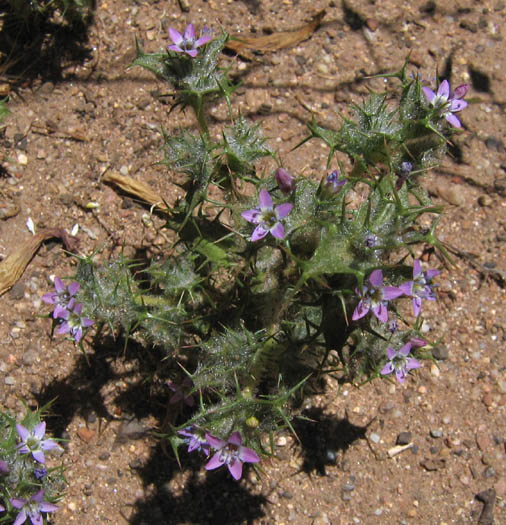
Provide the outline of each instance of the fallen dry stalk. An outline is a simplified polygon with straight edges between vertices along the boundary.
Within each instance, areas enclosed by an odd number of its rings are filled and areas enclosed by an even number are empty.
[[[402,445],[397,445],[389,449],[388,452],[389,457],[393,457],[413,447],[413,443],[408,443],[410,444]]]
[[[51,228],[53,229],[46,229],[29,238],[24,242],[10,255],[0,263],[0,295],[10,289],[18,280],[44,240],[56,237],[62,240],[67,250],[72,251],[76,248],[77,240],[72,238],[62,229]]]
[[[231,40],[226,44],[226,48],[233,51],[246,58],[250,59],[253,57],[245,50],[250,49],[266,52],[273,52],[285,48],[294,46],[311,37],[318,27],[327,11],[323,10],[314,15],[309,23],[296,30],[276,32],[270,35],[255,37],[246,37],[242,34],[233,34]]]
[[[131,194],[149,204],[149,205],[157,207],[160,211],[167,212],[168,210],[162,198],[147,185],[132,178],[127,176],[123,176],[117,172],[111,171],[107,171],[102,177],[102,181],[113,183],[126,193]]]

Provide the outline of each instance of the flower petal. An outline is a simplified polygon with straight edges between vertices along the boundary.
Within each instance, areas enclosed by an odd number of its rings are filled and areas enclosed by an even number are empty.
[[[449,113],[445,115],[445,119],[453,126],[457,128],[459,128],[461,127],[461,123],[459,119],[453,114],[451,113]]]
[[[389,362],[381,369],[380,374],[385,375],[387,375],[393,372],[393,366],[391,362]]]
[[[405,374],[406,376],[405,370],[401,369],[397,369],[395,373],[396,375],[397,380],[401,383],[403,383],[405,379]]]
[[[193,41],[195,38],[195,29],[194,24],[191,23],[187,25],[187,26],[184,33],[184,39],[188,41],[189,40]]]
[[[56,294],[53,292],[49,293],[44,294],[41,298],[42,300],[43,301],[48,304],[54,304],[56,300],[57,294]]]
[[[40,505],[40,510],[44,512],[53,512],[57,510],[58,510],[59,507],[57,505],[47,502],[42,501]]]
[[[411,357],[410,357],[406,359],[406,370],[416,369],[421,367],[421,363],[417,360]]]
[[[387,347],[387,356],[389,360],[391,360],[396,356],[397,352],[396,350],[390,347]]]
[[[254,224],[258,224],[259,220],[260,210],[256,209],[251,209],[245,211],[241,213],[241,216],[247,221]]]
[[[240,432],[236,431],[234,431],[229,437],[228,439],[228,443],[231,443],[235,445],[240,446],[242,445],[242,438]]]
[[[466,101],[457,99],[453,99],[450,106],[450,111],[453,112],[457,112],[462,110],[466,108],[468,104]]]
[[[39,440],[42,439],[45,433],[46,428],[46,424],[43,420],[42,422],[36,425],[33,429],[33,436]]]
[[[54,286],[57,293],[59,294],[65,291],[66,289],[66,287],[62,280],[58,277],[55,277],[54,282]]]
[[[283,219],[284,218],[289,214],[293,207],[293,204],[289,203],[283,203],[279,205],[275,208],[275,210],[276,214],[279,219]]]
[[[226,444],[226,442],[225,441],[206,432],[205,437],[207,441],[211,446],[213,448],[218,450],[223,448]]]
[[[420,313],[422,304],[422,300],[418,297],[414,297],[412,302],[413,306],[413,313],[415,317],[419,317],[418,316]]]
[[[26,510],[23,508],[17,516],[14,522],[13,521],[13,525],[20,525],[24,523],[25,523],[27,517]],[[14,507],[13,501],[11,498],[11,503]]]
[[[194,58],[197,56],[198,52],[198,50],[196,49],[188,49],[190,50],[185,50],[185,53]]]
[[[16,428],[19,438],[20,436],[21,441],[26,442],[26,441],[30,435],[30,431],[25,427],[22,425],[18,423],[17,425],[16,423]]]
[[[441,271],[439,270],[434,269],[430,269],[425,272],[426,279],[427,278],[431,280],[432,279],[441,273]]]
[[[369,307],[365,305],[363,301],[359,301],[359,302],[354,311],[352,316],[352,320],[357,320],[365,316],[369,311]]]
[[[283,224],[279,222],[278,222],[269,230],[271,234],[274,237],[281,240],[285,238],[285,230]]]
[[[195,43],[195,47],[199,47],[206,44],[207,43],[212,39],[212,35],[208,34],[200,37]]]
[[[387,286],[382,289],[383,297],[386,300],[391,300],[397,298],[405,293],[404,290],[399,287],[395,287]]]
[[[178,45],[183,42],[183,36],[176,30],[172,28],[169,28],[168,33],[169,31],[169,35],[174,44]]]
[[[251,242],[255,242],[262,239],[267,235],[268,231],[269,230],[264,229],[261,225],[258,225],[253,232],[251,238]]]
[[[433,90],[427,87],[423,87],[422,90],[424,94],[429,102],[431,104],[436,95]]]
[[[210,460],[205,466],[206,471],[207,470],[212,470],[221,467],[224,463],[224,462],[221,458],[221,452],[216,452]]]
[[[383,274],[381,269],[377,269],[372,272],[371,273],[369,277],[369,282],[376,288],[378,288],[382,286],[383,280]]]
[[[40,512],[36,513],[33,513],[33,510],[30,514],[30,520],[32,525],[43,525],[43,520],[42,516]]]
[[[414,282],[412,281],[407,281],[399,286],[399,289],[402,290],[405,295],[410,296],[412,295],[413,288]]]
[[[169,47],[168,45],[168,49],[172,51],[181,53],[185,51],[180,47],[177,45],[170,45]]]
[[[448,98],[450,94],[450,87],[449,83],[446,79],[441,82],[441,83],[438,89],[437,94],[438,96],[443,97]]]
[[[416,279],[422,272],[420,260],[416,259],[415,259],[413,263],[413,278]]]
[[[45,463],[45,456],[42,450],[35,450],[37,451],[32,451],[32,455],[35,460],[40,463]]]
[[[240,460],[244,462],[255,463],[260,461],[260,458],[257,453],[253,450],[247,447],[241,447],[239,455]]]
[[[386,323],[388,320],[388,311],[386,306],[382,303],[381,303],[372,309],[373,313],[381,322]]]
[[[233,462],[228,464],[228,468],[230,473],[233,477],[235,480],[239,480],[241,478],[242,474],[243,465],[241,461],[237,460]]]
[[[68,287],[68,291],[71,296],[75,295],[80,288],[80,283],[76,282],[72,282]]]
[[[54,441],[50,439],[48,439],[43,441],[42,440],[41,446],[42,450],[47,451],[52,450],[56,448],[58,448],[58,444]]]
[[[411,350],[411,346],[412,346],[411,342],[409,342],[403,346],[399,351],[400,354],[406,357],[407,356],[408,356]]]
[[[273,202],[271,197],[269,193],[266,189],[261,189],[259,193],[259,201],[260,209],[262,210],[267,209],[271,210],[273,206]]]
[[[9,501],[14,508],[21,509],[27,502],[27,500],[18,498],[11,498]]]

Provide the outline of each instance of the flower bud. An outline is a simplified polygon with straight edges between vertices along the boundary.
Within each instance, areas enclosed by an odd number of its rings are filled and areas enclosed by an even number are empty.
[[[295,188],[295,178],[290,175],[288,171],[283,168],[278,168],[275,173],[275,178],[280,190],[283,194],[287,195],[293,192]]]
[[[334,170],[327,176],[323,178],[320,184],[320,192],[326,197],[330,197],[336,195],[340,190],[342,186],[346,184],[347,180],[344,176],[342,179],[340,179],[338,170]]]

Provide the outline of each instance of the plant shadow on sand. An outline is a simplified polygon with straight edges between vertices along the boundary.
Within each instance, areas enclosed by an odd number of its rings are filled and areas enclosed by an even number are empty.
[[[163,429],[171,390],[162,388],[170,376],[171,369],[155,350],[142,348],[132,341],[128,342],[128,350],[124,351],[123,341],[101,336],[99,344],[94,344],[94,352],[79,356],[73,369],[67,377],[51,380],[35,397],[40,407],[52,400],[50,413],[46,419],[49,433],[58,438],[69,438],[67,428],[77,416],[89,421],[93,413],[107,425],[113,422],[127,422],[152,416],[157,422],[154,429],[143,428],[138,437]],[[265,515],[265,507],[268,503],[268,495],[252,494],[246,482],[239,483],[232,479],[226,468],[206,473],[202,468],[205,458],[196,454],[186,454],[184,448],[180,449],[180,457],[183,471],[181,475],[177,462],[170,449],[160,442],[151,449],[150,457],[144,462],[131,462],[128,466],[142,481],[145,495],[133,503],[128,522],[134,525],[145,523],[178,523],[210,525],[227,523],[248,524]],[[338,420],[333,416],[327,416],[322,409],[314,408],[302,412],[303,419],[294,419],[294,428],[300,441],[297,447],[304,460],[301,470],[309,475],[313,472],[326,476],[325,466],[335,464],[337,453],[346,450],[355,439],[364,438],[366,427],[355,426],[345,419]],[[105,400],[104,387],[120,382],[127,386],[113,396],[112,404],[120,409],[122,417],[111,413],[111,399]],[[247,479],[250,466],[245,466],[243,477]],[[146,377],[153,378],[156,370],[157,381],[145,381]],[[184,480],[184,485],[173,479],[176,475]],[[118,435],[113,447],[120,441],[119,430]],[[118,372],[117,363],[123,364]]]
[[[8,1],[0,1],[0,12],[3,16],[0,31],[0,56],[4,58],[0,62],[0,70],[2,77],[14,85],[22,83],[30,85],[37,77],[45,81],[57,81],[62,80],[64,70],[69,66],[75,64],[82,64],[84,60],[91,58],[92,54],[91,48],[88,44],[88,29],[93,20],[92,11],[94,2],[87,14],[71,16],[67,14],[67,19],[63,22],[56,19],[50,11],[43,13],[32,13],[26,6],[21,12],[16,12]]]

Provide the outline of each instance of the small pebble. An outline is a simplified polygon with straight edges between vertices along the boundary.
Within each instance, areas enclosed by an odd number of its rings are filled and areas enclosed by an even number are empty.
[[[412,439],[412,433],[408,431],[406,431],[398,434],[396,442],[397,445],[406,445],[410,443]]]
[[[6,376],[4,380],[5,384],[11,386],[15,384],[15,380],[14,377],[10,376]]]
[[[369,437],[370,437],[370,440],[374,443],[379,443],[381,438],[380,437],[379,435],[375,433],[371,433]]]
[[[436,438],[434,439],[441,438],[443,434],[443,433],[442,429],[431,429],[430,432],[431,437]]]

